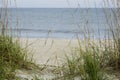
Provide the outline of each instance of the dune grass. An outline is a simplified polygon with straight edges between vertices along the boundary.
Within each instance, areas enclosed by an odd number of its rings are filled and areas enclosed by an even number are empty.
[[[106,78],[107,77],[103,75],[105,74],[104,71],[104,67],[101,67],[101,60],[99,54],[99,50],[100,49],[96,48],[96,45],[93,49],[93,46],[89,47],[91,46],[86,46],[86,49],[84,49],[81,47],[80,47],[72,53],[72,56],[66,56],[66,62],[67,63],[63,64],[62,71],[63,74],[62,75],[63,80],[75,80],[73,79],[78,78],[82,80],[105,80]]]
[[[29,66],[29,62],[30,63],[27,58],[27,51],[21,47],[19,43],[16,41],[12,39],[14,38],[7,36],[2,36],[1,34],[0,39],[0,70],[1,74],[0,76],[0,80],[6,80],[4,79],[11,80],[15,78],[15,70],[18,69],[25,68],[26,70]]]
[[[120,62],[120,57],[117,52],[119,52],[112,46],[107,46],[107,47],[104,45],[109,43],[100,44],[102,45],[102,50],[99,46],[99,43],[97,47],[93,42],[93,45],[90,41],[89,45],[91,43],[91,45],[86,46],[85,49],[82,47],[78,47],[75,51],[74,49],[74,53],[73,51],[72,54],[68,56],[66,55],[65,63],[62,65],[61,70],[61,76],[59,78],[62,80],[76,80],[76,78],[80,79],[81,80],[114,80],[110,78],[111,77],[106,75],[114,75],[115,73],[119,73],[120,68],[119,65],[120,67],[119,60]],[[115,75],[116,76],[116,78],[119,77],[119,74]],[[109,47],[113,47],[112,49]],[[113,42],[114,44],[114,41]]]

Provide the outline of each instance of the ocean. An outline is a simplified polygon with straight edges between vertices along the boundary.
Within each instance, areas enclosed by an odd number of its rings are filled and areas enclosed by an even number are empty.
[[[116,10],[117,12],[117,9],[113,9],[107,8],[106,9],[100,8],[16,8],[18,9],[10,8],[12,9],[8,9],[8,27],[11,27],[14,36],[18,36],[18,29],[19,31],[19,36],[23,37],[36,38],[68,38],[70,39],[80,37],[78,38],[82,39],[86,37],[89,37],[97,39],[100,38],[105,38],[108,34],[110,35],[109,31],[110,23],[112,23],[112,26],[116,26],[114,23],[114,17],[112,11],[112,10]],[[106,16],[107,14],[108,16],[108,17]]]

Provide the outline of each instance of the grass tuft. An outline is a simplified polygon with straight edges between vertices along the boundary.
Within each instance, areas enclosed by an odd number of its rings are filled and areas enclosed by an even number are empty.
[[[16,41],[13,40],[12,37],[4,36],[0,36],[0,71],[1,75],[0,76],[0,80],[8,79],[9,80],[13,80],[11,79],[15,78],[15,70],[18,69],[23,68],[27,68],[29,63],[27,60],[27,51],[21,48],[20,44]]]
[[[105,72],[104,74],[104,69],[103,65],[101,68],[101,61],[100,57],[101,58],[98,54],[99,54],[99,48],[98,50],[97,46],[90,46],[92,47],[86,46],[86,49],[84,49],[80,47],[79,48],[77,52],[77,50],[71,55],[73,56],[66,56],[66,63],[63,65],[62,70],[64,80],[74,80],[74,79],[79,77],[79,79],[84,80],[106,80],[106,77],[104,76]]]

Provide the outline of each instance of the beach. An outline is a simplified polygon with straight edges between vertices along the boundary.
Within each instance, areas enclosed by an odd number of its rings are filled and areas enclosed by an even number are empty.
[[[78,40],[76,39],[64,39],[50,38],[46,39],[48,38],[21,38],[20,41],[23,48],[27,48],[28,52],[28,54],[29,58],[33,57],[33,60],[36,64],[45,65],[45,64],[48,65],[56,66],[61,64],[65,58],[65,54],[67,54],[71,53],[71,50],[74,49],[74,48],[79,46],[78,44]]]
[[[97,46],[101,44],[103,46],[106,44],[108,47],[109,45],[109,41],[110,41],[111,44],[114,41],[110,40],[109,40],[108,42],[104,40],[103,39],[100,43],[99,40],[89,40],[91,41],[87,40],[89,41],[75,39],[71,39],[57,38],[21,38],[19,39],[22,47],[27,49],[28,50],[28,54],[27,54],[30,59],[32,58],[34,62],[35,63],[39,65],[44,65],[59,66],[64,63],[65,60],[66,62],[66,57],[65,57],[66,55],[70,56],[68,55],[72,56],[70,55],[75,53],[73,52],[77,49],[79,49],[79,47],[83,47],[81,48],[85,49],[85,45],[88,45],[88,43],[91,43]],[[102,50],[104,50],[104,48],[105,47],[101,47]],[[80,43],[80,46],[79,45]]]
[[[107,80],[119,80],[120,78],[120,28],[120,21],[119,1],[112,1],[107,0],[99,1],[100,0],[94,1],[90,0],[86,1],[67,1],[67,3],[58,0],[57,2],[53,1],[45,2],[29,0],[25,2],[21,0],[15,1],[1,0],[0,3],[0,32],[1,30],[0,37],[0,80]],[[50,5],[49,2],[53,2]],[[82,3],[83,5],[79,5]]]

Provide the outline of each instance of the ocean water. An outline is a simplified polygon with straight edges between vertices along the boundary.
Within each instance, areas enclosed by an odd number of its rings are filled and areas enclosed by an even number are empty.
[[[8,9],[8,24],[12,29],[13,35],[16,36],[18,35],[18,29],[19,31],[19,36],[23,37],[38,38],[74,38],[78,37],[82,39],[85,37],[98,38],[104,38],[109,34],[110,35],[109,31],[110,23],[112,23],[112,26],[116,26],[114,23],[114,17],[112,11],[112,10],[116,10],[117,12],[117,9],[111,9],[93,8],[87,8],[89,9],[83,8],[19,8],[17,9]],[[108,15],[108,19],[107,17],[106,15]]]

